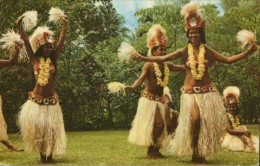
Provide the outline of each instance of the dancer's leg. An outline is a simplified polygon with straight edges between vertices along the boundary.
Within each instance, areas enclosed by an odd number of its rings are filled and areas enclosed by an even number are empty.
[[[161,116],[159,108],[157,108],[156,111],[154,119],[153,134],[153,146],[149,146],[148,149],[147,155],[151,158],[160,158],[164,157],[159,151],[160,146],[156,143],[158,143],[159,136],[160,137],[163,130],[165,126],[164,127],[164,122],[162,116]]]
[[[7,147],[9,147],[7,148],[11,151],[19,152],[24,150],[22,149],[17,148],[8,140],[2,140],[1,143],[2,143]]]

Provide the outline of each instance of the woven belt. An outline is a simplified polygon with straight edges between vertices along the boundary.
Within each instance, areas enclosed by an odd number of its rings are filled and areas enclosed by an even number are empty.
[[[149,99],[152,100],[158,101],[164,103],[164,101],[163,97],[156,95],[150,92],[142,90],[144,91],[141,92],[141,96]]]
[[[29,92],[29,100],[30,100],[40,105],[56,105],[59,101],[58,95],[54,94],[54,96],[48,97],[43,97],[32,92]]]
[[[215,92],[216,91],[216,87],[215,89],[214,85],[210,84],[209,85],[201,86],[193,86],[195,87],[191,86],[184,86],[181,88],[181,92],[184,93],[192,94],[196,93],[194,94],[199,94],[211,92]]]

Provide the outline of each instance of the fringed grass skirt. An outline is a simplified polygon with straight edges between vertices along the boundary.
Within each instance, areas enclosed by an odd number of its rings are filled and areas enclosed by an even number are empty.
[[[251,136],[251,138],[244,136],[243,137],[244,141],[246,141],[246,143],[241,140],[238,136],[232,135],[228,133],[225,133],[221,146],[223,148],[227,149],[231,151],[239,151],[254,152],[259,153],[259,138],[255,136]],[[247,131],[247,130],[246,126],[242,125],[238,127],[241,128],[239,129],[241,132],[244,128],[245,131]],[[243,128],[241,131],[240,129],[242,128]]]
[[[18,123],[25,143],[25,150],[31,152],[39,152],[45,155],[56,154],[64,154],[65,152],[67,141],[63,121],[63,117],[59,103],[55,105],[40,105],[30,100],[28,100],[22,107],[19,117]]]
[[[166,105],[160,102],[152,100],[150,100],[144,97],[142,97],[139,99],[137,111],[134,119],[132,123],[132,127],[129,134],[128,139],[129,142],[135,144],[142,146],[149,146],[153,144],[153,136],[154,119],[156,111],[158,107],[162,118],[164,122],[164,126],[165,126],[161,135],[157,143],[158,144],[162,147],[164,147],[167,143],[168,138],[167,136],[167,132],[165,118],[165,113]]]
[[[5,120],[3,116],[2,109],[2,100],[0,95],[0,141],[6,140],[8,139],[7,130],[7,126]]]
[[[187,155],[193,155],[192,141],[191,128],[192,128],[191,123],[191,114],[193,107],[197,105],[200,113],[200,130],[198,144],[198,149],[199,155],[204,156],[211,154],[213,154],[220,145],[220,137],[223,133],[227,123],[226,113],[222,97],[217,94],[219,93],[213,92],[210,92],[202,94],[189,94],[183,93],[181,96],[180,107],[180,113],[178,121],[178,125],[174,139],[170,143],[169,151],[175,154],[180,156]]]

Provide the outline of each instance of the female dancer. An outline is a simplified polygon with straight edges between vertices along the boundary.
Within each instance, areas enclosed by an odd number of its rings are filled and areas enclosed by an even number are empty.
[[[40,158],[41,162],[52,162],[52,155],[65,153],[66,145],[66,137],[63,120],[63,117],[59,103],[58,95],[54,91],[54,85],[57,68],[57,61],[60,55],[68,25],[68,21],[67,17],[62,17],[63,23],[62,29],[59,38],[58,42],[55,48],[53,47],[55,41],[53,37],[53,32],[47,27],[38,27],[29,39],[26,34],[22,26],[22,17],[18,19],[17,24],[21,37],[25,43],[27,53],[34,69],[35,83],[33,91],[29,93],[29,99],[22,107],[19,117],[19,123],[22,135],[25,142],[27,151],[38,151],[40,154]]]

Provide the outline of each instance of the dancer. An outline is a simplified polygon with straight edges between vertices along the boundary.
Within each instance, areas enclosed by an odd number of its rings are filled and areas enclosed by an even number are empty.
[[[0,95],[0,142],[6,146],[10,151],[14,151],[16,152],[23,151],[23,150],[16,147],[8,140],[7,130],[7,126],[5,120],[3,116],[2,109],[2,99]],[[0,68],[7,66],[10,66],[15,64],[16,63],[17,63],[20,51],[23,45],[23,42],[19,40],[20,41],[12,41],[15,42],[13,53],[10,60],[5,60],[1,59],[0,62]]]
[[[180,103],[180,110],[179,123],[176,131],[176,135],[174,139],[171,143],[170,151],[178,155],[192,155],[192,162],[199,163],[208,163],[204,156],[215,153],[216,148],[220,146],[220,136],[226,125],[225,107],[221,96],[218,94],[216,89],[210,80],[208,72],[209,68],[217,61],[230,64],[240,60],[255,52],[257,49],[256,45],[252,45],[248,50],[240,54],[229,57],[223,55],[205,45],[206,44],[205,31],[204,32],[205,23],[202,19],[199,12],[199,7],[195,2],[191,2],[184,6],[181,12],[185,17],[185,26],[187,31],[188,43],[188,47],[182,48],[174,52],[164,56],[145,57],[133,51],[133,55],[139,60],[153,62],[162,62],[180,58],[182,58],[184,66],[185,66],[186,74],[184,85],[181,89],[182,93]]]
[[[125,92],[129,93],[135,90],[145,81],[145,89],[142,91],[140,99],[139,99],[137,111],[134,119],[132,125],[128,138],[129,142],[142,146],[148,146],[147,156],[153,159],[165,157],[159,152],[160,148],[165,146],[167,142],[168,135],[171,135],[174,131],[174,127],[171,121],[170,117],[170,113],[166,102],[164,98],[163,93],[164,87],[168,85],[169,71],[184,71],[184,67],[179,65],[174,65],[170,63],[151,63],[149,62],[144,64],[142,71],[138,79],[130,86],[125,88]],[[148,55],[155,56],[164,56],[166,53],[167,40],[166,31],[158,23],[149,29],[147,36],[147,45],[149,49]]]
[[[228,86],[223,92],[223,94],[225,101],[227,109],[227,115],[229,122],[226,128],[227,134],[226,132],[221,145],[221,146],[232,151],[241,151],[254,152],[259,153],[259,140],[256,136],[252,136],[250,131],[248,131],[245,125],[241,125],[240,122],[238,114],[239,112],[239,107],[238,107],[240,92],[239,88],[234,86]]]
[[[63,24],[59,38],[55,48],[54,43],[53,32],[46,26],[42,27],[38,27],[30,37],[29,39],[22,26],[23,17],[20,17],[17,22],[17,26],[20,34],[25,43],[27,53],[33,66],[35,79],[35,85],[33,91],[29,93],[29,100],[23,105],[20,113],[18,122],[20,126],[21,132],[26,146],[25,150],[32,152],[40,152],[40,162],[53,162],[52,155],[64,154],[65,152],[67,142],[66,137],[61,109],[58,96],[54,90],[54,84],[56,76],[57,66],[57,61],[61,53],[68,26],[68,20],[66,14],[61,17]]]

